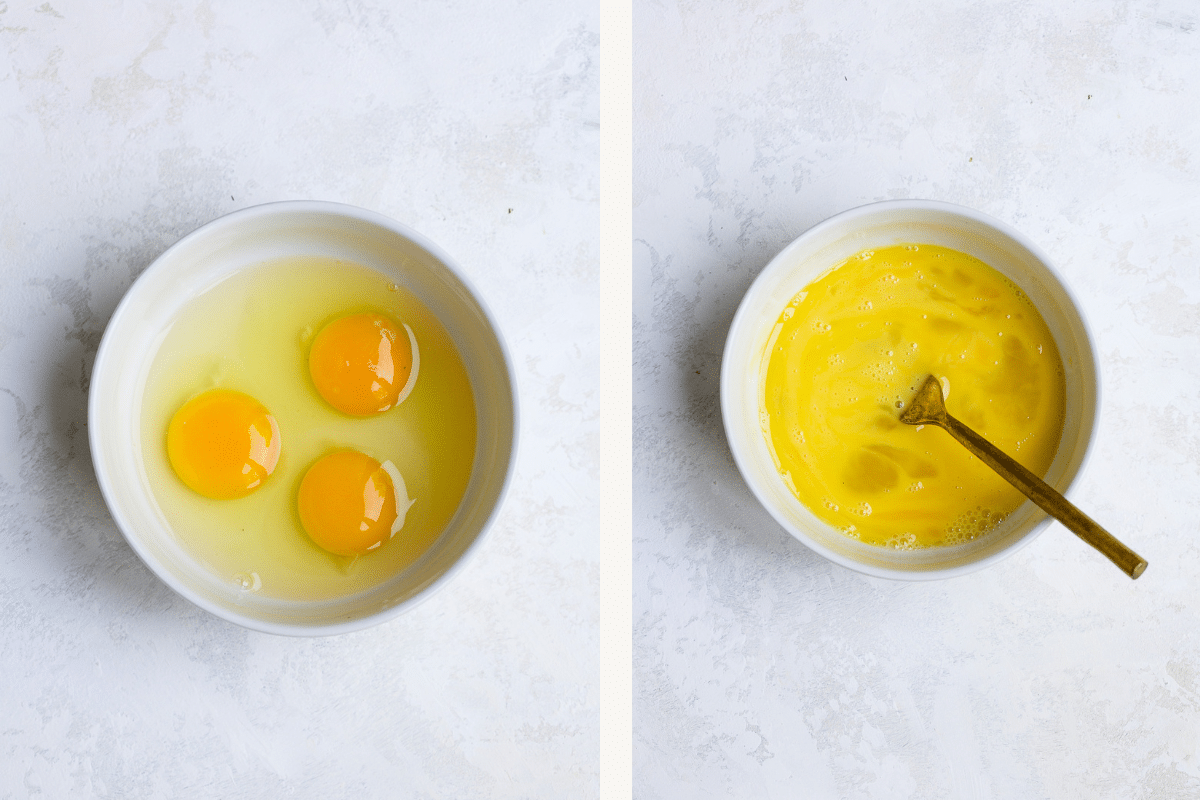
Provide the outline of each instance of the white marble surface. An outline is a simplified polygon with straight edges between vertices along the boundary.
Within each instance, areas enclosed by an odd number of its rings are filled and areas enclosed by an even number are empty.
[[[0,2],[0,500],[0,797],[454,797],[523,798],[597,797],[599,782],[597,466],[598,24],[593,2],[548,2],[236,2],[232,0],[73,3]],[[389,215],[427,235],[456,257],[496,313],[513,353],[523,408],[522,447],[512,491],[488,542],[453,583],[411,613],[364,632],[324,639],[292,639],[252,633],[211,617],[173,594],[140,563],[114,527],[96,486],[87,445],[86,390],[99,337],[120,296],[153,258],[180,236],[225,212],[281,198],[348,202]]]
[[[637,0],[634,15],[634,796],[640,798],[1179,798],[1200,796],[1200,491],[1200,243],[1195,226],[1200,209],[1200,12],[1192,3],[764,0],[716,4],[691,0]],[[1149,560],[1148,572],[1135,584],[1057,524],[1007,562],[945,583],[908,584],[868,578],[828,563],[786,535],[756,503],[731,462],[719,416],[718,373],[725,334],[741,295],[770,258],[805,229],[835,213],[874,200],[907,197],[940,199],[980,209],[1018,228],[1047,251],[1076,294],[1095,332],[1104,399],[1092,459],[1071,497]]]

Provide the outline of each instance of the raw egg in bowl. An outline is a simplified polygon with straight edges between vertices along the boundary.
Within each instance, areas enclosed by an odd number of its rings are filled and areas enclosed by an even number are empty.
[[[1043,253],[1018,231],[975,211],[936,201],[905,200],[875,203],[839,214],[804,233],[766,266],[748,290],[731,324],[723,357],[720,388],[724,426],[734,460],[756,498],[789,533],[827,559],[867,574],[894,579],[923,580],[955,576],[992,564],[1027,543],[1050,523],[1049,518],[938,428],[904,426],[897,420],[900,410],[930,373],[941,378],[948,408],[1065,494],[1081,469],[1094,434],[1099,388],[1093,344],[1077,304]]]
[[[358,629],[396,616],[448,581],[480,543],[498,513],[512,473],[517,439],[517,401],[510,358],[493,316],[452,259],[435,244],[393,220],[362,209],[325,202],[281,202],[245,209],[207,224],[170,247],[135,281],[106,327],[93,370],[89,401],[89,436],[97,480],[115,521],[132,548],[153,572],[189,601],[223,618],[254,630],[291,635],[325,635]]]

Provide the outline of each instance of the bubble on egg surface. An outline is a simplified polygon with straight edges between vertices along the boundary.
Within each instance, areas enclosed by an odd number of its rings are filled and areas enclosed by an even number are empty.
[[[962,514],[948,525],[943,535],[942,544],[948,546],[965,543],[975,539],[993,530],[1005,519],[1006,515],[993,512],[992,510],[980,507]]]
[[[920,545],[916,535],[910,532],[905,532],[888,537],[882,546],[900,550],[910,550],[917,549]]]
[[[338,318],[322,327],[313,339],[308,358],[310,375],[317,390],[323,399],[336,409],[351,416],[364,417],[384,412],[403,402],[412,391],[418,376],[420,360],[418,344],[411,327],[380,314],[365,312]]]
[[[241,498],[258,489],[275,470],[281,453],[281,438],[279,426],[273,415],[256,399],[243,393],[226,389],[215,389],[201,393],[184,404],[171,419],[167,432],[168,459],[175,473],[190,489],[208,498],[221,500]]]
[[[892,378],[896,372],[896,367],[891,363],[877,362],[873,362],[868,364],[864,367],[863,372],[866,376],[876,381],[886,385],[892,383]]]
[[[261,578],[256,571],[236,573],[233,578],[235,585],[244,592],[258,592],[262,587],[262,583]]]
[[[805,444],[805,434],[801,428],[793,426],[791,429],[791,437],[794,442],[801,444]]]

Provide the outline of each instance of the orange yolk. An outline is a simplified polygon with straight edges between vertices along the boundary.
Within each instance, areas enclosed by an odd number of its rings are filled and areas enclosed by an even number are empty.
[[[419,366],[419,354],[414,334],[410,328],[382,315],[368,312],[341,317],[325,325],[314,338],[309,355],[310,374],[318,392],[333,407],[351,416],[367,416],[385,411],[405,400],[415,382]]]
[[[232,499],[246,496],[260,486],[274,470],[278,462],[281,448],[280,430],[274,417],[254,398],[239,392],[217,389],[200,394],[183,405],[169,423],[167,434],[168,457],[174,470],[184,484],[201,495],[214,499]]]
[[[408,499],[402,478],[391,462],[380,462],[358,451],[344,450],[326,455],[311,466],[301,482],[297,501],[300,520],[306,532],[315,543],[327,551],[341,555],[364,554],[378,548],[403,526],[405,516],[413,501]]]

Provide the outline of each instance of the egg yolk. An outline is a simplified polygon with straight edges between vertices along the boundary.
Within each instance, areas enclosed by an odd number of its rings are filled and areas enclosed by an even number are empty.
[[[341,555],[364,554],[379,547],[403,527],[406,513],[414,501],[408,498],[403,479],[391,461],[382,463],[358,451],[344,449],[322,457],[309,468],[300,485],[298,497],[298,509],[302,526],[313,541],[327,551]]]
[[[310,374],[318,392],[333,407],[351,416],[367,416],[383,412],[402,402],[412,390],[419,369],[419,353],[416,340],[411,328],[382,315],[368,312],[341,317],[325,325],[314,338],[309,355]]]
[[[205,392],[186,402],[176,413],[169,424],[167,434],[167,452],[173,469],[184,484],[201,495],[214,499],[232,499],[246,496],[259,487],[275,469],[280,456],[281,440],[279,427],[275,419],[261,403],[246,394],[229,390],[218,389]]]

